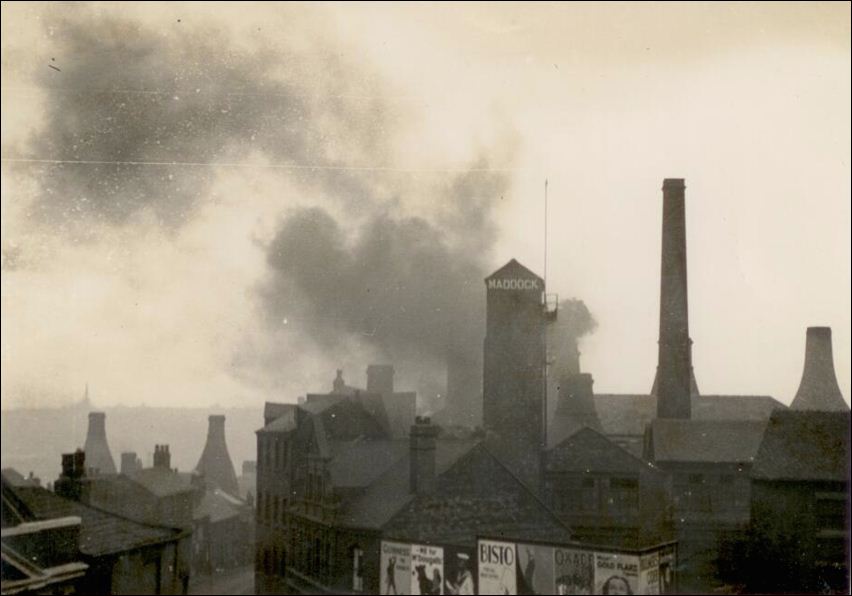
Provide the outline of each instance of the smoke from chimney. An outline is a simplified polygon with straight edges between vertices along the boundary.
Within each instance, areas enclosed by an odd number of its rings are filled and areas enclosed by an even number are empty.
[[[806,337],[806,347],[804,368],[799,388],[790,408],[800,410],[843,411],[848,411],[849,407],[844,400],[839,387],[834,368],[833,357],[831,327],[808,327]]]

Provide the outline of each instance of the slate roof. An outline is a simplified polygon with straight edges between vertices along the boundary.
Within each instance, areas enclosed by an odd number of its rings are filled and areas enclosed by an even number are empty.
[[[409,451],[409,440],[363,440],[359,439],[354,441],[338,441],[333,443],[332,450],[334,456],[329,465],[329,470],[334,488],[355,488],[368,486],[386,471],[401,459],[406,457]]]
[[[217,488],[205,491],[205,492],[200,502],[193,512],[193,519],[197,520],[208,516],[211,523],[216,523],[239,516],[246,507],[245,503]]]
[[[71,516],[76,516],[82,519],[80,542],[80,550],[83,554],[95,557],[125,552],[144,546],[177,540],[184,535],[181,530],[141,523],[89,506],[62,498],[43,488],[37,487],[19,487],[14,489],[15,494],[23,501],[36,517],[43,519]]]
[[[850,412],[801,411],[789,410],[775,412],[769,421],[757,454],[752,472],[754,479],[805,481],[847,481],[850,469]]]
[[[643,436],[647,424],[656,416],[656,398],[647,394],[595,394],[594,401],[603,432],[607,435],[623,435]],[[692,399],[692,416],[694,420],[768,420],[772,412],[778,408],[787,408],[782,403],[769,396],[709,395],[702,395]],[[574,423],[566,418],[554,417],[549,425],[548,434],[558,438],[569,436],[575,428]]]
[[[392,517],[403,505],[411,500],[414,496],[410,491],[410,453],[406,447],[404,456],[380,475],[366,490],[363,494],[349,503],[341,514],[342,524],[350,527],[378,529]],[[442,440],[438,439],[436,443],[436,475],[442,474],[462,456],[473,448],[478,442],[471,440]]]
[[[191,483],[191,475],[187,474],[180,474],[170,469],[155,467],[140,470],[129,476],[131,480],[141,485],[147,490],[158,497],[163,497],[191,491],[194,489]]]
[[[477,537],[486,529],[491,534],[519,540],[538,540],[564,542],[571,540],[571,531],[546,506],[491,453],[484,443],[480,442],[464,452],[445,470],[439,473],[433,490],[410,496],[383,526],[382,531],[385,536],[406,541],[449,544],[474,547]]]
[[[735,420],[705,420],[655,419],[649,428],[650,440],[648,458],[655,462],[751,463],[757,453],[767,422],[763,421]]]
[[[292,410],[286,411],[256,432],[287,432],[295,429],[297,425],[296,420],[296,409],[295,406]]]
[[[24,476],[14,468],[9,467],[2,469],[2,475],[6,482],[13,486],[39,486],[39,482],[32,478],[28,478]]]
[[[293,414],[297,406],[296,404],[271,402],[265,402],[264,409],[264,420],[270,420],[270,421],[278,419],[288,414]]]
[[[609,474],[635,475],[655,466],[636,457],[600,433],[590,428],[583,428],[564,440],[548,451],[546,469],[550,471],[583,473],[590,472]]]

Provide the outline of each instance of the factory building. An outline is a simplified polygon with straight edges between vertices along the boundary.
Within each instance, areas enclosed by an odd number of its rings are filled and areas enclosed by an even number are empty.
[[[572,428],[588,425],[591,402],[603,433],[638,457],[643,455],[645,428],[656,418],[700,420],[767,422],[773,410],[786,407],[770,396],[730,395],[703,395],[699,393],[692,364],[692,341],[689,335],[688,312],[685,186],[684,179],[664,179],[663,186],[659,337],[658,344],[658,364],[651,392],[642,394],[595,394],[589,399],[591,379],[573,378],[579,373],[579,361],[572,366],[577,372],[559,379],[559,387],[568,386],[575,403],[571,403],[560,394],[558,408],[562,409],[549,423],[548,434],[564,438]]]

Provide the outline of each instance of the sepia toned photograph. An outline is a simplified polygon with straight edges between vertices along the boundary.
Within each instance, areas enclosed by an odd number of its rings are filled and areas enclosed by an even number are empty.
[[[2,332],[1,336],[2,594],[247,594],[518,595],[541,594],[850,594],[850,398],[852,391],[852,4],[839,2],[33,2],[0,1]]]

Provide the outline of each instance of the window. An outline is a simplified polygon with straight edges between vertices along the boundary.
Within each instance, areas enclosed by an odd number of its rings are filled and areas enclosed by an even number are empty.
[[[594,478],[572,477],[555,483],[552,493],[553,502],[556,509],[565,514],[596,511],[598,507],[597,483]]]
[[[619,511],[638,511],[638,479],[634,478],[612,478],[610,481],[610,502],[613,508]]]
[[[815,506],[815,510],[817,525],[819,530],[838,530],[843,531],[847,528],[846,521],[846,502],[844,493],[817,493],[817,498]]]

